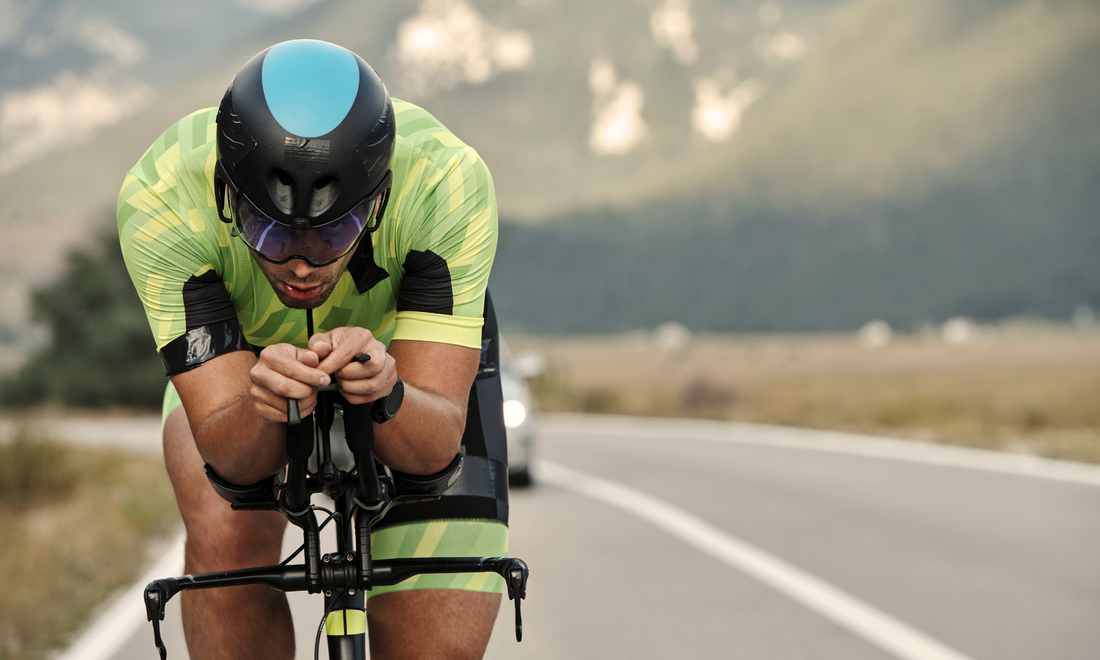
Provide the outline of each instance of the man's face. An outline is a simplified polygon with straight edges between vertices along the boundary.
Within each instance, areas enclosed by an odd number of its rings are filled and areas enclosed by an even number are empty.
[[[254,259],[272,286],[277,296],[286,307],[297,309],[313,309],[323,304],[331,294],[355,251],[351,251],[334,263],[320,267],[312,266],[302,259],[295,258],[284,264],[277,265],[267,261],[250,250]]]

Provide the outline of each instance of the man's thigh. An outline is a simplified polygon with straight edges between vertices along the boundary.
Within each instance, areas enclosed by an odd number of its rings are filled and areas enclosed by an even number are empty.
[[[482,658],[488,643],[501,602],[501,594],[447,589],[422,589],[387,593],[371,597],[368,601],[367,614],[371,655],[372,660],[395,660],[429,658],[465,659],[476,660]]]

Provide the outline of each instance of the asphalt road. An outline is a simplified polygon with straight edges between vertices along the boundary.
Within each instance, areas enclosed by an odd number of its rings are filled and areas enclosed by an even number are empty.
[[[633,658],[859,659],[898,658],[929,660],[1079,660],[1100,658],[1100,469],[789,429],[618,418],[554,417],[544,423],[534,488],[512,492],[512,555],[526,559],[532,571],[524,614],[524,642],[516,644],[512,631],[513,605],[505,599],[487,659]],[[312,627],[321,615],[314,598],[295,596],[300,659],[312,656]],[[155,658],[149,628],[142,625],[112,658]],[[179,632],[178,607],[170,607],[166,630],[170,659],[187,657]]]

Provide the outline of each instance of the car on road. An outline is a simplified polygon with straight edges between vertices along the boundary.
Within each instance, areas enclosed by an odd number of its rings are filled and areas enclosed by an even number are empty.
[[[502,338],[500,355],[503,408],[507,437],[509,468],[509,482],[511,486],[522,487],[532,484],[531,467],[538,430],[538,414],[535,399],[526,380],[539,375],[545,367],[540,355],[531,352],[514,356]]]

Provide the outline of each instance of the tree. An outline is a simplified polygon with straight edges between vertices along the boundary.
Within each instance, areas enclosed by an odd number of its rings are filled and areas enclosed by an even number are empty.
[[[21,406],[45,403],[93,407],[116,406],[150,408],[159,407],[163,396],[165,377],[143,309],[125,267],[113,221],[109,228],[96,234],[90,245],[69,254],[65,270],[58,280],[35,290],[32,299],[32,319],[47,326],[50,336],[48,344],[29,359],[20,370],[0,384],[0,401],[8,405]]]

